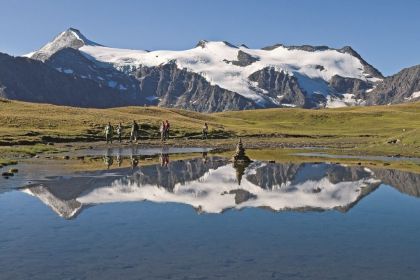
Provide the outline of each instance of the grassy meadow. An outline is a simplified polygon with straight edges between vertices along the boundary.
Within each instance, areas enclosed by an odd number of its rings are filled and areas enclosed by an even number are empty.
[[[246,144],[255,148],[317,146],[326,147],[330,153],[359,154],[400,155],[420,157],[420,102],[399,105],[310,110],[290,108],[227,112],[206,114],[175,109],[152,107],[129,107],[106,109],[88,109],[4,100],[0,100],[0,153],[14,150],[19,153],[35,154],[39,152],[58,150],[51,143],[92,142],[102,140],[104,126],[109,121],[114,125],[120,122],[125,126],[125,134],[128,135],[133,119],[140,123],[143,144],[158,143],[158,128],[161,120],[168,119],[171,123],[171,137],[170,144],[181,145],[203,145],[203,141],[199,140],[204,122],[208,122],[210,129],[210,139],[204,142],[206,146],[220,147],[232,146],[238,137],[243,137]],[[393,140],[397,143],[387,143]]]

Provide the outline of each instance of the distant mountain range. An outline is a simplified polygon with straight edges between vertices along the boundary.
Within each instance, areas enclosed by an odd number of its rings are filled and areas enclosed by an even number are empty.
[[[420,65],[405,69],[390,77],[385,77],[350,47],[335,49],[324,46],[286,46],[280,44],[260,49],[250,49],[244,45],[236,46],[224,41],[215,42],[201,41],[192,49],[181,51],[151,51],[120,49],[103,46],[88,39],[78,30],[70,28],[59,35],[40,49],[23,57],[14,57],[0,53],[0,97],[25,101],[49,103],[63,105],[100,108],[133,105],[150,105],[179,108],[204,112],[281,107],[291,107],[314,108],[390,104],[420,100]]]

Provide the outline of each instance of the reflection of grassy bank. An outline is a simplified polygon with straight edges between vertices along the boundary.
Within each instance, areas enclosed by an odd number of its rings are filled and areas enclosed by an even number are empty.
[[[305,149],[249,149],[245,152],[254,160],[269,161],[274,161],[278,163],[301,163],[328,162],[348,165],[359,166],[359,165],[374,169],[393,169],[417,173],[420,173],[420,164],[415,162],[407,161],[385,161],[357,159],[338,159],[319,157],[304,157],[294,155],[297,153],[309,151]],[[42,156],[38,159],[29,159],[29,162],[33,164],[54,165],[59,164],[65,170],[73,172],[93,171],[98,170],[104,170],[108,169],[107,163],[104,156],[71,156],[67,160],[57,154],[56,156],[48,156],[49,158]],[[145,156],[135,156],[138,161],[138,168],[149,165],[160,164],[160,160],[159,155],[149,155]],[[121,157],[122,161],[119,167],[117,158],[114,154],[112,157],[112,163],[109,167],[110,170],[121,168],[131,168],[131,158],[127,156]],[[202,153],[188,153],[186,154],[170,154],[170,162],[181,160],[185,160],[202,157]],[[208,157],[219,156],[230,159],[234,153],[233,149],[221,152],[221,151],[208,152]]]
[[[106,109],[84,109],[13,101],[1,103],[0,112],[0,146],[19,145],[18,148],[0,148],[0,154],[14,153],[29,155],[52,151],[59,149],[45,144],[65,142],[81,142],[85,143],[102,139],[103,125],[109,121],[115,124],[122,122],[125,126],[125,137],[129,132],[130,121],[137,120],[141,125],[141,134],[146,140],[140,142],[144,145],[157,145],[159,120],[168,119],[172,122],[172,131],[174,138],[169,144],[181,146],[208,146],[228,148],[234,146],[237,137],[244,137],[247,145],[254,148],[316,146],[329,147],[328,153],[395,155],[415,156],[420,157],[420,103],[415,103],[391,106],[362,107],[316,110],[290,109],[273,109],[204,114],[174,109],[133,107]],[[204,141],[198,140],[203,122],[209,122],[211,140]],[[395,139],[395,144],[387,143]]]
[[[420,173],[420,163],[415,162],[407,160],[408,161],[385,161],[375,160],[359,159],[335,158],[315,157],[311,157],[297,156],[294,154],[299,153],[308,152],[308,150],[291,149],[259,150],[251,149],[246,152],[252,159],[257,160],[268,161],[273,160],[277,162],[291,162],[295,163],[308,162],[330,162],[351,165],[360,165],[373,168],[377,168],[394,169],[411,172]],[[230,153],[224,153],[227,157]]]
[[[55,164],[59,163],[62,168],[76,172],[103,170],[108,169],[104,156],[88,156],[81,158],[74,157],[70,157],[70,159],[66,160],[58,156],[51,159],[37,159],[38,162],[42,161],[43,164],[49,164],[47,163]],[[159,155],[148,155],[146,156],[134,156],[138,161],[138,167],[147,166],[149,165],[160,164],[160,160]],[[112,156],[112,165],[108,166],[110,170],[121,168],[131,168],[131,158],[127,156],[121,156],[121,163],[119,166],[116,156]],[[185,160],[200,157],[202,154],[192,153],[185,154],[170,154],[170,161]]]
[[[2,158],[1,160],[0,158],[0,168],[4,167],[5,166],[17,164],[17,161],[15,160],[10,159],[6,158]]]

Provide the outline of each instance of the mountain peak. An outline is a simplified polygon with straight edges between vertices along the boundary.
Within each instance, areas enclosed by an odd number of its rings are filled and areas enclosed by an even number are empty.
[[[355,57],[360,60],[360,61],[365,68],[366,73],[374,77],[381,79],[385,78],[384,77],[381,72],[374,67],[368,63],[361,57],[359,53],[358,53],[350,46],[345,46],[340,49],[337,50],[340,51],[340,52],[349,54]]]
[[[201,47],[202,48],[206,47],[206,46],[209,41],[205,40],[200,40],[196,45],[196,47]]]
[[[60,35],[64,36],[65,35],[71,36],[76,38],[76,40],[82,41],[84,45],[91,45],[98,46],[99,44],[88,39],[77,29],[72,27],[71,27],[59,35],[60,37]]]
[[[208,46],[210,45],[208,44],[222,44],[229,47],[238,49],[238,47],[226,41],[216,41],[200,40],[196,45],[196,47],[199,47],[204,48]]]
[[[75,32],[80,33],[80,30],[77,29],[72,27],[70,27],[66,30],[68,31],[72,31]]]
[[[70,27],[66,31],[62,32],[58,35],[50,42],[43,46],[42,48],[30,55],[31,58],[43,61],[47,60],[50,56],[64,48],[69,48],[78,49],[86,45],[94,46],[98,46],[100,45],[86,38],[78,29]]]

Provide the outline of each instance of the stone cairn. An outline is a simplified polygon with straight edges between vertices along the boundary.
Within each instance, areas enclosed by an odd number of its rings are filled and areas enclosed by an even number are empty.
[[[252,161],[251,160],[248,156],[246,156],[241,139],[240,139],[236,147],[236,149],[235,153],[232,158],[234,169],[235,167],[236,172],[236,176],[238,184],[239,184],[240,186],[242,177],[244,174],[245,170]]]
[[[240,139],[236,147],[236,149],[235,153],[232,158],[232,161],[235,163],[250,163],[251,161],[249,157],[245,155],[245,150],[242,143],[241,139]]]

